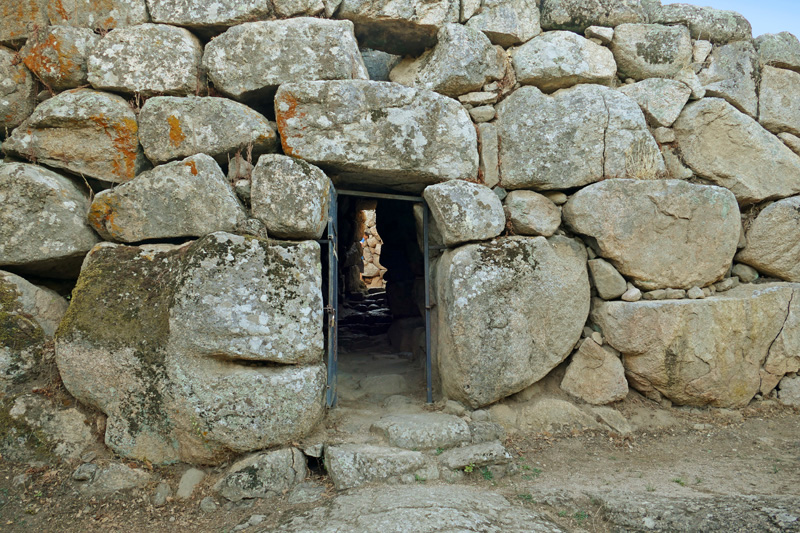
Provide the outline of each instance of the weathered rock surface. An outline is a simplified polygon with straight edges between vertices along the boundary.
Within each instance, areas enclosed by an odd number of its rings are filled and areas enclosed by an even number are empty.
[[[320,363],[323,347],[319,246],[314,242],[289,243],[216,233],[180,247],[164,245],[137,247],[101,244],[87,258],[70,306],[56,336],[56,360],[65,386],[79,400],[108,414],[105,443],[121,455],[160,463],[174,461],[215,463],[230,453],[257,450],[287,442],[308,433],[322,416],[326,368]],[[242,360],[303,364],[311,366],[242,364]]]
[[[36,102],[37,86],[34,78],[26,66],[16,61],[16,54],[13,50],[0,46],[0,128],[9,129],[14,128],[23,122],[33,112]]]
[[[101,38],[88,28],[76,28],[68,26],[52,26],[44,29],[28,40],[25,46],[20,52],[24,63],[41,81],[52,89],[57,91],[74,88],[88,83],[88,75],[87,64],[89,54]]]
[[[628,386],[625,376],[625,370],[618,354],[607,348],[599,345],[591,339],[586,339],[581,346],[573,355],[560,386],[564,390],[570,394],[588,403],[596,405],[603,405],[624,399],[628,392]]]
[[[56,406],[50,400],[34,394],[26,394],[16,398],[12,407],[9,411],[8,416],[15,421],[13,425],[25,427],[39,438],[47,439],[48,443],[42,442],[41,444],[50,446],[56,456],[66,459],[77,459],[85,449],[94,443],[95,439],[92,433],[90,423],[83,414],[74,407],[64,409]],[[3,449],[4,456],[13,460],[14,452],[10,453]],[[20,439],[25,439],[29,435],[18,435]]]
[[[88,60],[88,81],[96,89],[126,93],[137,93],[144,96],[165,95],[185,95],[196,94],[204,89],[205,84],[200,67],[203,51],[200,41],[188,30],[172,26],[156,24],[142,24],[133,27],[117,29],[104,37],[93,49]]]
[[[498,131],[500,139],[501,185],[507,189],[532,188],[538,190],[565,189],[589,184],[604,178],[636,176],[652,178],[664,171],[664,163],[657,146],[648,129],[643,113],[634,101],[617,91],[602,86],[586,84],[557,92],[549,97],[534,87],[521,87],[498,105]]]
[[[480,123],[476,128],[478,136],[479,148],[479,175],[482,179],[485,185],[492,188],[499,184],[499,147],[497,129],[496,123]]]
[[[108,182],[121,182],[128,181],[145,168],[146,160],[139,145],[138,126],[135,114],[126,101],[120,96],[84,89],[76,89],[58,94],[39,105],[28,119],[16,129],[3,145],[3,149],[8,153],[56,168],[62,168],[76,174],[95,178]]]
[[[340,19],[346,19],[352,21],[355,27],[355,35],[361,45],[374,49],[400,55],[418,56],[427,48],[435,45],[437,32],[445,23],[459,23],[460,13],[460,2],[456,0],[446,0],[438,2],[428,2],[424,0],[343,0],[336,16]]]
[[[500,234],[505,227],[505,216],[501,202],[495,193],[486,186],[460,180],[452,180],[434,185],[425,188],[423,196],[431,211],[444,245],[453,246],[466,242],[492,239]]]
[[[800,40],[795,36],[788,32],[783,32],[776,34],[764,34],[754,39],[754,43],[756,47],[761,64],[800,72]]]
[[[370,80],[375,81],[389,81],[389,76],[392,69],[401,61],[401,57],[378,50],[374,50],[363,47],[360,51]]]
[[[204,33],[213,33],[238,24],[269,18],[273,13],[273,3],[268,0],[220,0],[213,2],[209,2],[202,0],[147,0],[148,9],[153,22],[185,27]]]
[[[685,84],[679,81],[660,78],[650,78],[636,83],[620,87],[619,91],[637,102],[650,123],[660,127],[670,127],[677,118],[691,96],[691,89]]]
[[[607,180],[580,190],[572,196],[563,209],[564,220],[574,231],[591,237],[597,241],[600,255],[610,262],[641,289],[680,288],[689,289],[696,285],[702,287],[721,279],[727,271],[736,252],[740,231],[739,209],[733,194],[719,187],[692,184],[678,180],[639,181],[635,180]]]
[[[787,376],[782,379],[780,383],[779,400],[782,404],[800,408],[800,376],[794,375],[792,376]]]
[[[232,231],[247,219],[247,214],[217,163],[208,155],[198,154],[188,158],[156,167],[117,187],[100,192],[94,198],[88,216],[89,223],[106,240],[130,243],[153,239],[163,239],[183,237],[200,237],[215,231]]]
[[[765,130],[754,120],[737,110],[723,99],[710,98],[687,105],[673,126],[684,162],[698,175],[733,192],[740,204],[747,205],[769,199],[778,199],[800,193],[800,158],[774,136]]]
[[[561,223],[561,208],[545,196],[532,191],[519,190],[509,192],[504,201],[504,209],[507,220],[511,223],[514,234],[550,237],[555,233]]]
[[[83,493],[89,495],[105,495],[127,490],[143,487],[150,483],[153,478],[153,474],[143,469],[130,467],[119,463],[112,463],[103,468],[98,468],[94,465],[88,465],[96,468],[91,469],[92,475],[86,479],[86,483],[78,486],[79,490]]]
[[[86,215],[90,203],[86,189],[67,178],[41,167],[19,163],[0,164],[0,204],[3,208],[0,212],[0,266],[47,277],[77,277],[83,258],[99,239],[86,222]]]
[[[588,414],[569,401],[545,397],[526,404],[518,410],[513,420],[508,420],[518,429],[529,434],[534,433],[554,433],[590,429],[604,429],[603,425],[596,420],[597,416]]]
[[[488,38],[479,31],[457,24],[445,24],[438,32],[436,46],[428,50],[417,58],[405,58],[390,73],[391,81],[412,87],[431,90],[448,96],[455,97],[473,91],[479,91],[486,83],[503,78],[505,71],[505,62],[504,55],[494,48]]]
[[[438,470],[429,458],[419,451],[413,451],[397,448],[358,444],[344,444],[335,446],[326,446],[324,451],[326,468],[337,490],[345,490],[376,481],[403,481],[404,476],[410,477],[406,482],[412,482],[416,479],[433,479],[438,477]]]
[[[370,183],[419,191],[423,186],[451,179],[469,179],[477,176],[478,164],[477,137],[470,116],[457,101],[432,92],[418,90],[384,82],[358,81],[331,81],[283,84],[275,96],[277,120],[284,153],[339,172],[339,179],[356,183]]]
[[[800,135],[800,73],[772,67],[766,66],[762,69],[759,91],[758,119],[762,126],[775,134],[787,132],[796,135]]]
[[[598,294],[602,299],[607,300],[615,299],[623,295],[627,290],[627,282],[617,270],[608,262],[602,259],[598,258],[587,261],[592,278],[593,284],[596,289]]]
[[[710,7],[701,7],[694,5],[676,3],[662,6],[654,10],[650,17],[650,22],[660,24],[673,25],[678,24],[688,26],[692,39],[700,39],[707,40],[715,44],[724,44],[735,41],[747,41],[752,39],[752,29],[750,23],[738,12],[715,9]]]
[[[533,0],[483,0],[474,3],[476,7],[475,13],[471,15],[466,23],[467,27],[483,32],[493,44],[501,46],[505,48],[526,42],[541,33],[539,9]],[[462,23],[467,14],[462,13]]]
[[[301,160],[282,155],[265,155],[260,158],[252,173],[251,202],[253,216],[263,222],[270,236],[291,239],[319,239],[327,225],[330,199],[330,180],[320,169]]]
[[[609,86],[616,78],[616,63],[610,50],[579,35],[566,31],[556,31],[545,33],[512,50],[511,56],[518,83],[534,85],[547,93],[581,83],[595,83]]]
[[[692,46],[689,30],[683,26],[667,26],[652,24],[623,24],[616,27],[611,47],[620,74],[638,80],[656,77],[671,78],[692,62]]]
[[[581,335],[589,307],[589,289],[585,249],[573,240],[563,237],[507,237],[488,243],[472,244],[446,251],[437,264],[438,346],[438,366],[444,394],[474,408],[486,405],[519,391],[540,379],[566,358]]]
[[[777,137],[782,140],[787,147],[799,156],[800,156],[800,137],[785,132],[777,134]]]
[[[305,457],[301,451],[295,448],[282,449],[255,454],[238,461],[232,465],[224,477],[214,485],[214,490],[228,500],[237,502],[243,499],[262,498],[283,494],[305,479],[307,474],[307,469]]]
[[[771,346],[761,374],[761,383],[760,390],[763,395],[768,395],[780,381],[783,388],[782,378],[787,374],[800,372],[800,286],[792,285],[794,292],[789,303],[787,316],[780,333]]]
[[[756,92],[756,79],[758,75],[758,58],[753,44],[749,41],[742,41],[715,47],[708,60],[710,65],[698,74],[699,81],[704,85],[706,96],[721,97],[733,105],[739,110],[754,118],[758,115],[759,103],[759,98]]]
[[[592,310],[592,319],[602,330],[607,342],[623,354],[623,361],[630,385],[651,397],[665,396],[678,405],[710,405],[718,407],[745,407],[761,387],[761,368],[767,358],[771,346],[783,328],[794,291],[791,286],[775,284],[741,286],[710,298],[694,300],[673,300],[628,302],[596,302]]]
[[[275,129],[263,115],[240,103],[223,98],[190,96],[186,97],[155,97],[147,100],[139,113],[140,139],[146,156],[156,164],[201,153],[209,154],[222,164],[237,153],[250,154],[254,160],[263,154],[276,150],[278,141]]]
[[[473,469],[491,465],[506,464],[512,461],[512,456],[498,440],[455,448],[444,451],[439,458],[440,463],[451,470],[462,470],[470,465]]]
[[[47,15],[52,25],[66,25],[104,31],[145,23],[150,21],[145,0],[55,0],[47,3]]]
[[[747,246],[736,255],[737,261],[751,266],[762,272],[787,281],[800,282],[800,243],[797,238],[800,231],[800,195],[774,202],[759,213],[746,232]]]
[[[439,413],[426,413],[422,414],[405,414],[384,416],[377,422],[372,425],[371,430],[385,436],[391,445],[406,449],[418,450],[444,448],[451,448],[471,441],[471,436],[469,427],[465,421],[456,416]]]
[[[583,33],[586,28],[594,25],[598,26],[613,27],[626,23],[637,23],[645,21],[645,13],[639,0],[542,0],[541,6],[542,16],[542,28],[549,30],[565,30]]]
[[[0,45],[18,45],[22,43],[36,30],[46,27],[49,23],[47,16],[47,10],[48,0],[6,0],[0,7]]]
[[[230,29],[210,42],[206,47],[202,64],[215,88],[226,96],[241,100],[259,99],[271,96],[280,84],[314,80],[369,79],[353,33],[353,27],[350,22],[301,17],[287,20],[253,22],[241,24]]]

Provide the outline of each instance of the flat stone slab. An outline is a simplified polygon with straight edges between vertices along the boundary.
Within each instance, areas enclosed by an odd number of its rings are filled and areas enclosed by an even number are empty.
[[[372,431],[385,435],[392,445],[408,449],[450,448],[471,440],[470,430],[466,422],[457,416],[435,413],[427,413],[425,414],[414,414],[386,416],[382,418],[371,427]]]
[[[432,460],[421,452],[381,446],[356,444],[325,446],[325,462],[326,468],[337,490],[345,490],[376,481],[399,481],[412,482],[422,479],[428,480],[438,478],[438,470]]]
[[[439,458],[440,463],[452,470],[460,470],[467,466],[478,467],[501,464],[506,464],[512,460],[512,456],[499,441],[492,441],[468,446],[450,449],[441,454]]]

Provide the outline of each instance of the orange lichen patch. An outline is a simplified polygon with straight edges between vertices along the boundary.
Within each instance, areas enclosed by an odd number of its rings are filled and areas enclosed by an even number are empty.
[[[298,104],[297,98],[289,92],[284,92],[276,98],[276,120],[281,139],[282,148],[285,154],[290,156],[294,155],[292,147],[288,143],[289,137],[301,137],[300,133],[289,135],[288,121],[293,118],[305,116],[305,113],[299,112],[297,108]]]
[[[100,127],[110,137],[115,153],[112,160],[112,174],[121,181],[127,181],[135,177],[136,163],[138,152],[138,124],[135,119],[125,117],[112,123],[102,114],[91,116],[90,120]]]
[[[99,29],[103,29],[108,30],[112,29],[116,27],[117,23],[116,19],[110,16],[109,17],[105,19],[102,23],[98,24]]]
[[[121,234],[121,230],[114,221],[116,205],[113,199],[110,195],[100,195],[93,202],[88,213],[88,221],[100,234],[107,234],[114,238]]]
[[[62,0],[55,0],[54,5],[53,3],[54,8],[64,21],[68,21],[70,17],[63,5]]]
[[[60,78],[79,68],[69,55],[76,55],[77,51],[73,46],[67,51],[62,50],[62,43],[57,39],[55,35],[51,34],[45,40],[34,45],[23,59],[24,64],[33,72],[40,76],[45,73]]]
[[[198,170],[194,161],[189,161],[184,164],[189,167],[192,174],[195,176],[198,174]]]
[[[170,127],[169,136],[172,146],[177,148],[185,139],[185,136],[182,130],[179,119],[173,115],[171,115],[166,119]]]

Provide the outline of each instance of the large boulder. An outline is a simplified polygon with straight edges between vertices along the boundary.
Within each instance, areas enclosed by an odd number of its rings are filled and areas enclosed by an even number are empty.
[[[764,34],[754,39],[754,43],[756,47],[761,64],[800,72],[800,40],[795,36],[788,32],[783,32],[776,34]]]
[[[114,29],[146,23],[150,20],[145,0],[50,0],[47,5],[47,14],[51,25],[66,25],[91,29],[105,32]]]
[[[473,13],[465,13],[464,8],[469,2],[462,2],[462,22],[469,15],[466,25],[471,28],[483,32],[493,44],[501,46],[505,48],[526,42],[541,32],[540,21],[540,12],[534,0],[483,0],[472,2],[477,10]]]
[[[9,130],[20,125],[34,110],[36,104],[37,84],[32,74],[25,65],[18,62],[16,51],[0,46],[0,129]]]
[[[18,276],[8,272],[0,271],[0,392],[4,392],[9,385],[29,379],[39,370],[38,366],[48,354],[52,354],[52,348],[48,348],[58,325],[67,309],[68,302],[52,290],[36,286]]]
[[[667,26],[652,24],[622,24],[615,29],[611,47],[620,75],[638,80],[655,77],[672,78],[692,62],[692,44],[688,28],[681,26]]]
[[[254,22],[241,24],[230,29],[210,42],[206,47],[203,59],[203,66],[215,88],[226,96],[241,100],[259,99],[272,96],[278,86],[285,83],[315,80],[368,79],[368,74],[358,49],[358,44],[354,36],[352,23],[345,21],[335,21],[312,18],[297,18],[287,20]]]
[[[695,286],[703,287],[719,280],[725,275],[736,252],[740,231],[740,221],[738,205],[732,193],[720,187],[691,184],[680,180],[607,180],[582,189],[573,195],[563,208],[563,219],[573,230],[596,240],[601,256],[611,261],[616,268],[642,289],[678,288],[689,289]]]
[[[620,87],[618,90],[638,103],[649,122],[657,127],[670,127],[677,118],[691,96],[691,89],[685,84],[679,81],[660,78],[651,78],[638,82]]]
[[[501,185],[507,189],[530,188],[540,190],[563,189],[581,186],[606,178],[636,176],[653,178],[664,171],[664,163],[654,139],[649,131],[643,114],[636,102],[617,91],[599,85],[586,84],[555,92],[552,96],[545,95],[538,88],[527,86],[518,89],[498,105],[498,130],[500,141]]]
[[[800,282],[800,243],[797,238],[800,233],[800,195],[774,202],[759,213],[749,226],[746,233],[747,244],[736,256],[737,261],[753,266],[759,271],[787,281]]]
[[[736,109],[730,104],[720,98],[707,98],[686,106],[674,125],[675,135],[684,161],[697,175],[732,191],[741,205],[757,203],[764,200],[784,198],[800,192],[800,158],[776,137],[765,130],[754,120]]]
[[[136,247],[107,244],[98,245],[87,258],[69,309],[56,334],[56,360],[65,386],[79,400],[108,414],[105,442],[120,455],[159,463],[177,461],[215,463],[231,454],[261,449],[297,439],[309,432],[322,416],[326,372],[321,360],[323,351],[321,273],[318,244],[312,242],[288,243],[216,233],[182,246],[159,245]]]
[[[445,0],[434,2],[423,0],[343,0],[336,16],[353,22],[358,42],[364,46],[394,54],[416,56],[435,44],[438,31],[445,23],[459,23],[460,13],[460,2],[456,0]]]
[[[330,81],[283,84],[275,96],[277,121],[284,153],[335,171],[343,181],[401,188],[419,191],[426,185],[452,179],[471,179],[476,177],[478,168],[477,136],[469,115],[456,100],[428,91],[413,89],[390,83],[366,81]]]
[[[203,34],[215,33],[237,24],[270,18],[273,13],[273,3],[269,0],[226,0],[211,2],[203,0],[147,0],[147,5],[153,22],[186,27]]]
[[[34,32],[48,26],[47,7],[50,0],[5,0],[0,7],[0,45],[11,45],[16,47],[24,42]]]
[[[225,98],[188,96],[190,97],[155,97],[147,100],[139,113],[140,140],[146,156],[156,164],[201,153],[209,154],[222,164],[237,153],[248,154],[255,160],[259,155],[277,150],[277,133],[266,117],[242,104]]]
[[[162,165],[141,174],[133,180],[116,187],[98,193],[93,200],[88,216],[89,223],[104,239],[129,243],[155,239],[165,239],[185,237],[199,237],[215,231],[233,231],[247,219],[247,214],[218,164],[207,154],[198,154],[183,160]]]
[[[86,187],[42,167],[19,163],[0,164],[0,225],[0,267],[48,277],[73,278],[77,276],[83,258],[99,239],[86,222],[86,216],[90,203]]]
[[[446,252],[438,261],[436,275],[438,336],[436,357],[444,394],[474,408],[487,405],[523,389],[541,379],[566,358],[580,337],[589,309],[589,284],[586,266],[586,250],[573,239],[555,236],[548,239],[541,237],[507,237],[486,243],[470,244]]]
[[[88,61],[88,81],[95,89],[140,94],[144,96],[165,95],[185,95],[196,94],[204,89],[205,84],[200,66],[203,50],[199,39],[186,29],[157,24],[142,24],[133,27],[117,29],[106,35],[93,49]]]
[[[703,85],[707,96],[720,97],[726,100],[739,110],[754,118],[758,115],[759,97],[756,92],[756,79],[759,73],[759,67],[757,55],[753,44],[749,41],[740,41],[721,46],[715,47],[708,59],[708,67],[702,70],[698,75],[698,79]]]
[[[758,120],[765,128],[774,133],[790,133],[794,135],[800,135],[800,73],[772,67],[766,66],[762,69],[759,94]]]
[[[644,22],[646,18],[645,13],[640,0],[541,0],[541,23],[543,28],[549,30],[564,30],[582,33],[587,27],[594,26],[614,27],[626,23],[635,23]]]
[[[3,149],[8,153],[56,168],[61,168],[76,174],[114,183],[128,181],[145,168],[147,162],[139,145],[138,126],[135,114],[126,100],[119,96],[85,89],[76,89],[58,94],[39,105],[28,119],[15,129],[3,145]]]
[[[304,161],[286,156],[269,154],[261,157],[252,172],[251,201],[253,217],[263,221],[270,236],[289,239],[319,239],[327,225],[330,200],[330,180],[320,169]]]
[[[428,205],[444,245],[451,247],[465,242],[491,239],[498,236],[505,228],[506,219],[501,201],[493,191],[484,185],[458,180],[452,180],[426,187],[422,195]]]
[[[455,97],[473,91],[478,91],[488,82],[500,79],[505,75],[505,53],[494,48],[488,38],[482,33],[459,24],[446,24],[439,30],[437,45],[417,58],[406,58],[395,67],[390,74],[391,81],[416,88],[431,90],[448,96]]]
[[[710,298],[695,300],[673,300],[629,302],[594,302],[591,319],[601,328],[607,342],[623,354],[623,361],[630,385],[651,397],[664,396],[679,405],[711,405],[717,407],[743,407],[760,391],[762,367],[769,354],[771,346],[784,328],[790,303],[796,290],[789,285],[744,285]]]
[[[574,33],[565,31],[556,31],[545,33],[512,50],[511,56],[518,83],[534,85],[544,91],[549,92],[581,83],[595,83],[609,86],[616,78],[616,64],[612,53],[606,48]]]
[[[659,24],[688,26],[692,39],[701,39],[710,41],[715,44],[724,44],[735,41],[747,41],[752,39],[752,29],[750,23],[740,14],[736,12],[680,3],[675,3],[657,7],[650,16],[650,22]]]
[[[76,28],[69,26],[52,26],[42,30],[28,40],[24,48],[20,51],[24,64],[45,84],[52,89],[59,91],[79,87],[88,83],[88,69],[87,65],[89,54],[100,39],[98,35],[88,28]]]

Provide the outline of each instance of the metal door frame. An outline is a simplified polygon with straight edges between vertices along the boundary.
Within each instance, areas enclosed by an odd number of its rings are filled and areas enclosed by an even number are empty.
[[[419,196],[367,192],[350,190],[337,190],[331,183],[327,231],[327,238],[317,241],[328,245],[328,304],[325,309],[326,313],[325,322],[327,330],[327,377],[326,404],[329,409],[336,406],[337,398],[338,352],[338,237],[338,201],[340,196],[345,196],[404,201],[422,204],[423,208],[423,239],[425,302],[426,397],[428,403],[432,403],[431,313],[430,281],[429,208],[423,197]]]

